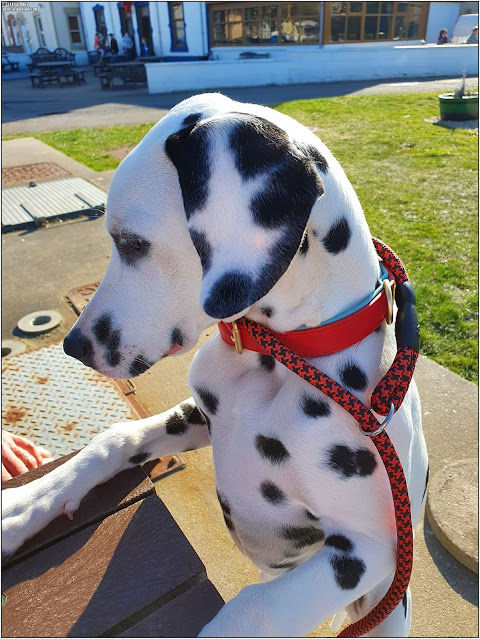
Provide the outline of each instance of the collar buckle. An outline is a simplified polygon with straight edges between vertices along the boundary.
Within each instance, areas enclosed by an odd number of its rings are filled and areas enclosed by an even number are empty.
[[[389,326],[393,321],[393,297],[392,288],[392,282],[385,278],[382,283],[385,291],[387,304],[387,311],[386,322]],[[395,283],[393,283],[393,286],[395,286]]]
[[[235,346],[236,351],[239,355],[243,353],[243,346],[241,336],[239,331],[238,326],[236,321],[232,321],[232,334],[230,337]]]

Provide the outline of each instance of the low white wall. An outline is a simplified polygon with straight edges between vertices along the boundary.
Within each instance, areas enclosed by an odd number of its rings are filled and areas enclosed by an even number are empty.
[[[327,45],[315,50],[275,51],[275,57],[257,60],[216,60],[192,62],[152,63],[146,65],[149,93],[166,93],[184,90],[201,90],[214,88],[270,85],[299,84],[303,83],[366,80],[377,80],[391,78],[460,76],[464,70],[469,75],[478,74],[478,45],[439,45],[402,45],[378,48],[374,46]]]

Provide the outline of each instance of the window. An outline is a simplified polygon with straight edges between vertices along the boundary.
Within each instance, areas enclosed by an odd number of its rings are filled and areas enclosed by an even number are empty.
[[[46,47],[45,34],[43,28],[42,21],[40,16],[35,16],[35,20],[38,38],[39,39],[40,47]]]
[[[185,28],[183,9],[183,2],[169,2],[169,13],[171,37],[171,50],[178,50],[189,51],[186,43]]]
[[[429,2],[326,2],[325,7],[324,43],[364,42],[421,39],[425,38],[426,22],[429,6]]]
[[[76,15],[68,15],[67,18],[70,35],[72,44],[82,44],[82,36],[80,26],[79,17]]]
[[[212,46],[225,46],[284,45],[293,44],[298,45],[319,44],[320,16],[320,2],[286,2],[257,4],[249,2],[234,2],[232,3],[213,3],[209,5],[210,32]]]
[[[107,35],[107,31],[104,12],[104,7],[98,4],[93,7],[96,28],[96,32],[102,34],[105,38]]]

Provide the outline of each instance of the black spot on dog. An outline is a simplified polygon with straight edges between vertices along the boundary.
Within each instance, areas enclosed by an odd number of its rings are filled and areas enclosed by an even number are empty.
[[[276,570],[288,569],[292,569],[298,566],[298,562],[283,562],[281,563],[275,563],[269,564],[269,567]]]
[[[325,540],[325,545],[329,546],[341,551],[345,552],[349,552],[353,551],[353,545],[351,541],[343,535],[336,534],[334,535],[329,535]]]
[[[236,167],[244,179],[249,179],[284,161],[288,140],[284,131],[272,123],[260,117],[244,114],[234,114],[243,120],[235,124],[230,135],[230,142],[234,155]]]
[[[407,593],[406,592],[402,599],[402,602],[404,610],[404,614],[405,618],[407,617],[407,613],[408,601]]]
[[[171,346],[179,345],[183,347],[185,339],[183,333],[179,327],[177,326],[172,330],[171,337]]]
[[[279,464],[287,460],[291,456],[281,441],[276,438],[268,437],[261,435],[257,435],[255,442],[257,449],[263,457],[275,464]]]
[[[264,354],[259,354],[259,358],[260,366],[266,370],[270,372],[274,370],[275,366],[275,359],[271,356]]]
[[[143,258],[145,258],[149,255],[151,247],[151,243],[135,233],[127,231],[122,231],[119,233],[112,233],[112,237],[122,262],[128,265],[134,265]]]
[[[344,590],[350,590],[355,588],[358,584],[365,571],[366,566],[362,560],[343,555],[332,557],[331,563],[334,570],[334,574],[337,584]]]
[[[184,118],[182,125],[185,127],[192,125],[195,125],[202,117],[203,116],[199,113],[194,113],[196,114],[191,114]]]
[[[335,255],[345,250],[349,243],[351,235],[351,230],[346,218],[342,218],[334,224],[333,224],[326,235],[323,239],[323,245],[327,251]]]
[[[353,364],[348,364],[340,373],[340,378],[343,384],[351,389],[361,391],[367,388],[368,381],[367,376],[357,365]]]
[[[173,134],[166,140],[165,151],[177,170],[186,212],[187,221],[195,211],[203,207],[207,200],[209,191],[208,186],[211,174],[210,147],[208,136],[208,127],[192,123]]]
[[[222,510],[226,515],[231,516],[231,510],[227,500],[217,491],[217,497]]]
[[[305,255],[308,251],[309,247],[309,242],[308,235],[306,232],[299,248],[299,252],[301,255]]]
[[[212,248],[210,244],[207,239],[205,234],[194,230],[190,230],[190,235],[196,250],[200,258],[202,266],[203,272],[205,274],[211,266],[212,252]]]
[[[203,415],[197,407],[187,403],[182,403],[180,406],[183,412],[185,420],[190,424],[195,425],[205,426],[206,420]]]
[[[141,452],[129,458],[129,463],[130,463],[134,465],[138,465],[142,463],[148,458],[149,454],[148,452]]]
[[[218,399],[214,394],[207,390],[203,388],[197,388],[196,391],[205,407],[207,411],[213,414],[216,414],[218,407],[218,403],[219,403]]]
[[[313,161],[321,172],[326,173],[328,170],[328,164],[326,160],[318,149],[312,145],[299,142],[295,142],[295,146],[308,158]]]
[[[312,545],[321,542],[324,538],[324,534],[322,530],[316,527],[311,526],[301,527],[289,526],[283,528],[281,532],[282,537],[291,541],[293,541],[296,548],[301,548],[305,546]]]
[[[204,311],[210,316],[218,319],[236,314],[251,305],[258,299],[255,284],[251,277],[243,273],[235,271],[225,273],[221,278],[219,278],[212,287],[208,298],[203,305]]]
[[[114,330],[109,333],[109,336],[107,340],[106,347],[111,351],[117,351],[120,345],[121,338],[121,334],[120,330]]]
[[[95,324],[93,328],[93,331],[96,338],[100,343],[105,343],[109,336],[112,328],[112,324],[110,316],[104,313]]]
[[[320,399],[316,399],[305,394],[303,398],[303,403],[302,407],[305,414],[310,417],[314,418],[326,416],[330,415],[331,410],[328,404],[324,401]]]
[[[117,350],[110,350],[106,352],[105,358],[109,366],[113,367],[117,366],[120,362],[122,358],[121,353]]]
[[[277,485],[272,482],[268,481],[263,481],[260,487],[261,492],[264,498],[271,503],[276,504],[280,504],[286,501],[286,495]]]
[[[184,417],[177,413],[175,413],[169,417],[166,422],[166,431],[168,435],[181,435],[185,433],[188,428],[188,424],[186,423]]]
[[[131,376],[135,376],[139,375],[143,373],[150,368],[153,364],[148,361],[144,356],[138,355],[133,361],[130,366],[129,371]]]
[[[290,154],[286,163],[282,165],[269,175],[268,183],[253,199],[250,204],[255,222],[266,229],[272,229],[284,225],[288,225],[288,235],[296,237],[294,255],[298,248],[313,206],[318,198],[323,194],[323,187],[316,172],[311,165]]]
[[[427,469],[425,481],[425,486],[422,498],[422,502],[425,498],[426,494],[428,485],[429,477],[429,466],[427,466]]]
[[[377,462],[372,452],[367,449],[363,449],[354,450],[344,445],[336,445],[329,450],[329,466],[334,470],[338,472],[345,478],[350,478],[354,476],[366,477],[372,474],[377,466]]]
[[[266,317],[271,318],[274,312],[272,307],[269,306],[259,307],[260,312],[262,312]]]

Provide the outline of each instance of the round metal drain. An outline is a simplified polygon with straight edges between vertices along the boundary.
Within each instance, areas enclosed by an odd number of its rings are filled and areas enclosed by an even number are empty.
[[[22,332],[31,334],[48,332],[60,324],[62,318],[61,314],[56,311],[48,310],[42,310],[27,315],[20,319],[18,323],[18,327]]]
[[[2,340],[1,347],[1,354],[2,358],[7,357],[11,355],[17,355],[26,351],[26,346],[22,342],[15,340]]]

